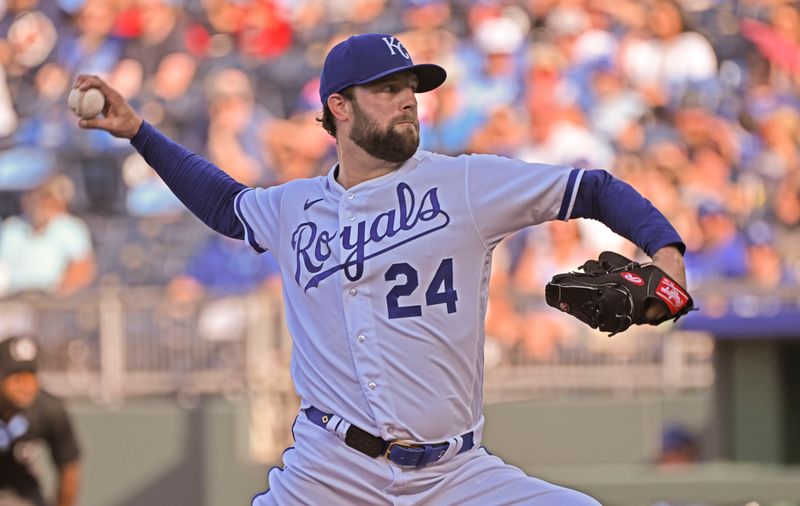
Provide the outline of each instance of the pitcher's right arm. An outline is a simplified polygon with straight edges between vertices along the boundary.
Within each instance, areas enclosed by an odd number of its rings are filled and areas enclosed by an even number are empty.
[[[97,88],[105,97],[105,105],[102,116],[91,119],[80,119],[79,124],[80,128],[104,130],[117,137],[129,139],[134,147],[188,209],[211,228],[218,232],[233,238],[244,239],[244,227],[236,216],[234,202],[237,195],[248,187],[230,177],[223,171],[207,160],[169,139],[141,118],[118,92],[96,76],[81,75],[76,78],[75,87],[82,90]]]

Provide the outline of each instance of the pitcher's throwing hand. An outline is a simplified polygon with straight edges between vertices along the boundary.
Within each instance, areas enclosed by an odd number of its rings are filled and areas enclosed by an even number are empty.
[[[83,129],[97,129],[104,130],[117,137],[131,139],[138,132],[142,122],[141,118],[118,92],[109,86],[97,76],[89,75],[79,75],[75,80],[74,88],[81,90],[87,90],[91,88],[96,88],[104,95],[105,105],[101,116],[89,119],[81,119],[78,124]]]

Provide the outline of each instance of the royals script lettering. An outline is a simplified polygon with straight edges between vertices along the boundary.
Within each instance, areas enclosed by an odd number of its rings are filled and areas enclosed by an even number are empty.
[[[365,262],[377,257],[405,244],[442,229],[450,223],[450,217],[441,207],[438,196],[438,188],[431,188],[418,200],[412,188],[404,182],[396,186],[396,206],[379,214],[370,220],[364,220],[342,228],[341,232],[322,230],[313,220],[300,223],[292,235],[291,244],[296,258],[295,281],[306,290],[318,286],[324,279],[342,270],[351,282],[360,279],[363,274]],[[341,263],[334,265],[326,265],[332,253],[332,247],[339,245],[345,253]],[[368,253],[366,246],[370,244],[381,245]],[[301,280],[307,279],[304,285]]]

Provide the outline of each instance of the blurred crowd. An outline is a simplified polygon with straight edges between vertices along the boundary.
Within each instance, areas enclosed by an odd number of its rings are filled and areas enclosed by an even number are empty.
[[[0,218],[0,295],[27,291],[70,294],[112,276],[127,284],[164,284],[177,299],[202,293],[239,294],[273,282],[276,270],[272,258],[246,257],[243,244],[212,237],[183,208],[129,144],[102,133],[78,130],[65,98],[77,73],[98,74],[119,90],[150,123],[248,185],[266,186],[326,172],[336,158],[332,140],[319,125],[318,78],[322,59],[332,45],[356,32],[396,33],[419,63],[429,61],[443,65],[450,75],[442,88],[418,96],[423,148],[444,153],[492,153],[531,161],[606,169],[635,187],[665,213],[685,239],[689,287],[729,281],[765,294],[797,286],[800,268],[800,3],[794,0],[223,0],[0,0]],[[637,257],[636,248],[595,223],[579,221],[543,225],[511,236],[496,252],[487,327],[498,348],[542,360],[575,343],[576,325],[543,305],[543,286],[555,272],[573,269],[606,248]]]

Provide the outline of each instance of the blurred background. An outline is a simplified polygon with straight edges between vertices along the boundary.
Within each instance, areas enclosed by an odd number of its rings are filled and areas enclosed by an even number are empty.
[[[266,473],[291,443],[290,427],[297,408],[287,367],[292,345],[284,328],[277,268],[270,254],[255,256],[241,243],[216,236],[183,208],[129,144],[102,133],[78,130],[65,98],[77,73],[97,73],[120,91],[151,124],[248,185],[267,186],[327,172],[335,159],[334,143],[314,120],[319,113],[318,74],[328,48],[355,32],[397,33],[417,62],[437,62],[450,74],[442,88],[418,96],[423,148],[446,153],[495,153],[524,160],[606,169],[630,183],[664,212],[686,240],[689,285],[701,310],[670,326],[636,328],[611,339],[544,305],[543,288],[550,277],[608,249],[644,260],[634,247],[597,223],[579,220],[523,230],[504,241],[495,253],[486,337],[486,447],[532,474],[586,491],[608,505],[800,506],[800,41],[800,1],[773,0],[0,0],[0,337],[32,332],[42,342],[41,375],[45,388],[66,399],[84,449],[84,477],[79,504],[89,506],[246,504],[266,486]]]

